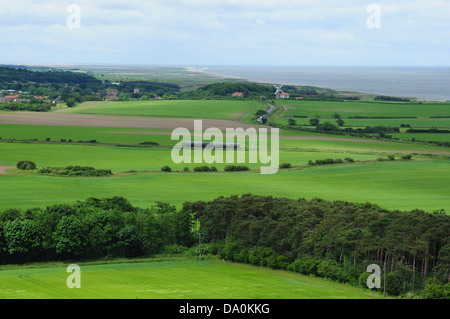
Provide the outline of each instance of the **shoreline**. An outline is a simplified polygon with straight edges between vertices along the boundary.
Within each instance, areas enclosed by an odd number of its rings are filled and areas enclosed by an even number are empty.
[[[187,67],[183,67],[187,73],[188,72],[202,74],[207,75],[213,77],[224,79],[238,79],[246,81],[250,81],[249,80],[241,77],[233,76],[228,76],[214,73],[204,72],[200,70],[206,70],[209,68],[205,68]]]
[[[436,102],[443,103],[450,102],[450,99],[428,98],[423,98],[415,96],[399,95],[376,93],[370,93],[362,91],[356,91],[352,89],[348,89],[344,90],[340,89],[335,89],[319,85],[310,85],[300,84],[298,83],[294,85],[292,81],[288,81],[283,84],[304,87],[312,86],[320,89],[336,91],[339,94],[343,94],[351,92],[353,94],[361,95],[378,96],[376,95],[389,96],[403,98],[408,98],[415,102]],[[213,79],[224,80],[238,80],[238,81],[270,85],[275,84],[282,84],[284,83],[261,81],[263,80],[251,80],[247,78],[211,72],[209,67],[180,66],[176,66],[188,73],[195,73],[195,74],[208,76]],[[65,63],[34,63],[28,62],[26,63],[0,63],[1,64],[7,65],[43,67],[61,67],[64,69],[70,67],[76,67],[82,70],[88,67],[98,66],[105,67],[130,67],[138,69],[145,66],[134,65],[110,64],[105,65],[99,64],[87,64]],[[160,68],[164,68],[164,65],[153,65],[153,67]]]
[[[250,80],[246,78],[235,76],[229,76],[221,74],[216,73],[204,72],[200,70],[206,70],[210,68],[183,67],[185,71],[194,73],[203,74],[213,77],[224,79],[237,79],[242,80],[248,82],[267,85],[273,84],[275,83],[271,83],[258,80]],[[416,97],[396,96],[392,96],[394,97],[403,98],[407,98],[411,99],[411,102],[438,102],[443,103],[448,102],[448,100],[426,99]],[[357,91],[345,90],[337,90],[329,88],[322,87],[318,87],[318,88],[327,90],[331,90],[335,91],[340,94],[348,93],[350,92],[354,94],[369,95],[382,95],[384,94],[361,92]],[[286,84],[288,85],[306,87],[309,85],[295,84]]]

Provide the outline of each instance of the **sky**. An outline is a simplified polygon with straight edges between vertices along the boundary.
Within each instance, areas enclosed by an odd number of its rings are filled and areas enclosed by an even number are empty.
[[[450,66],[450,0],[400,0],[396,1],[324,0],[135,0],[66,0],[10,1],[0,0],[0,63],[122,64],[131,65],[242,65],[353,66]]]

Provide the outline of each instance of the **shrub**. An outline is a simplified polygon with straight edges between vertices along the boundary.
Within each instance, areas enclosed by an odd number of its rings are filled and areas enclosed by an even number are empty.
[[[269,257],[268,266],[272,268],[273,269],[280,269],[287,270],[289,267],[289,260],[287,256],[276,254],[278,255],[273,255]]]
[[[341,276],[340,271],[341,273],[341,268],[338,263],[334,260],[323,260],[318,264],[317,268],[317,272],[318,276],[325,278],[330,278],[328,279],[336,280],[340,279]]]
[[[401,276],[397,273],[393,272],[393,273],[386,274],[386,292],[390,295],[396,296],[400,295],[403,291],[403,281]]]
[[[412,156],[411,154],[406,154],[408,155],[404,155],[400,158],[407,160],[411,160]]]
[[[395,156],[393,155],[389,155],[387,156],[390,161],[394,161],[395,160]]]
[[[223,169],[226,171],[248,171],[249,169],[250,168],[244,165],[228,165]]]
[[[291,168],[292,167],[291,163],[282,163],[280,166],[281,169]]]
[[[189,168],[188,167],[184,167],[183,170],[184,172],[188,172],[189,170]]]
[[[148,142],[143,142],[138,144],[141,145],[148,145],[152,146],[156,146],[160,145],[156,142],[146,141]]]
[[[210,168],[210,171],[215,172],[217,172],[218,171],[216,167],[215,168],[214,166]]]
[[[237,261],[238,249],[239,248],[237,243],[233,242],[230,242],[226,243],[221,251],[220,255],[221,257],[222,258],[228,261]]]
[[[348,162],[354,162],[354,159],[352,158],[346,157],[344,160]]]
[[[37,173],[46,174],[51,174],[65,176],[78,176],[99,177],[112,175],[112,171],[105,169],[96,169],[92,167],[70,166],[65,167],[45,167],[40,169]]]
[[[448,290],[450,286],[448,284],[444,285],[435,278],[433,278],[428,280],[424,289],[423,296],[424,299],[443,299],[447,297],[448,298],[449,291]]]
[[[198,166],[200,167],[196,167],[192,170],[195,172],[208,172],[212,170],[207,166]]]
[[[369,289],[367,285],[367,279],[369,278],[370,274],[371,273],[366,272],[362,272],[358,279],[358,281],[359,285],[364,288],[367,289]]]
[[[308,160],[308,165],[321,165],[338,164],[342,164],[344,161],[341,159],[324,159],[322,160],[316,160],[315,162],[309,161]]]
[[[249,263],[249,255],[250,249],[248,248],[244,248],[235,255],[235,258],[237,262],[245,263]]]
[[[171,172],[172,171],[170,167],[166,165],[167,166],[163,166],[161,169],[161,171],[166,172]]]
[[[24,161],[19,161],[16,165],[17,168],[23,170],[32,170],[36,169],[36,164],[34,162],[27,160],[22,160]]]
[[[249,251],[249,262],[254,265],[261,266],[268,266],[268,263],[271,256],[276,253],[270,248],[266,247],[256,247],[256,248]]]
[[[317,259],[309,259],[299,258],[301,259],[296,259],[292,264],[291,262],[290,268],[292,271],[307,275],[317,275],[317,268],[321,260]]]
[[[168,255],[175,254],[180,254],[185,252],[189,249],[187,247],[180,245],[176,244],[172,244],[164,247],[164,254],[170,254]]]

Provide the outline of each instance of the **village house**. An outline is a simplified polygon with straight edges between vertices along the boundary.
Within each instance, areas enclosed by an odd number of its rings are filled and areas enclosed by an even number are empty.
[[[5,101],[8,102],[18,102],[19,100],[20,95],[8,95],[4,97]]]
[[[106,100],[108,100],[117,99],[118,91],[119,90],[115,90],[109,89],[110,90],[106,90],[107,96],[106,95]]]

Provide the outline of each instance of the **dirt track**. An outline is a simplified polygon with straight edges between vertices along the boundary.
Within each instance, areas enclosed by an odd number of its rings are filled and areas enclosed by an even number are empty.
[[[14,168],[14,166],[2,165],[0,165],[0,175],[3,174],[7,174],[6,169],[13,168]]]
[[[44,125],[53,126],[68,126],[91,127],[129,128],[162,129],[172,130],[176,128],[181,127],[193,130],[194,119],[155,118],[139,117],[129,117],[106,115],[65,114],[51,113],[42,113],[23,112],[19,113],[6,113],[0,114],[0,124]],[[215,127],[222,130],[229,128],[234,128],[241,127],[245,129],[249,127],[253,127],[257,128],[263,126],[245,124],[235,121],[225,120],[203,119],[203,128]]]

